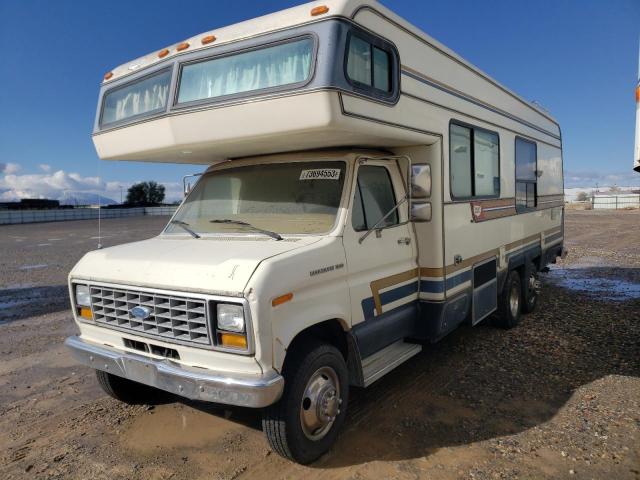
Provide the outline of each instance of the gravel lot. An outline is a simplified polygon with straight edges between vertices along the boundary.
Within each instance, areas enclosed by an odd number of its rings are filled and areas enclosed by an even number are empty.
[[[0,478],[156,479],[315,478],[344,479],[389,478],[471,479],[522,478],[640,479],[640,212],[569,211],[565,225],[569,256],[545,276],[540,308],[513,331],[500,331],[489,326],[465,327],[432,346],[365,391],[353,390],[346,427],[335,448],[312,467],[302,467],[285,461],[271,452],[260,430],[259,415],[251,410],[230,410],[163,397],[155,405],[129,407],[104,396],[89,369],[76,365],[61,343],[76,331],[67,309],[66,274],[79,257],[97,244],[97,223],[86,221],[0,227],[0,376]],[[142,217],[103,221],[104,246],[147,238],[159,232],[167,218]]]

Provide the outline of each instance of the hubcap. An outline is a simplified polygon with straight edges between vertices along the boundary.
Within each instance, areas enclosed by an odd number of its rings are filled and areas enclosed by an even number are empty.
[[[317,441],[324,437],[330,430],[336,418],[340,413],[340,405],[342,401],[340,397],[340,386],[337,374],[331,367],[324,366],[317,370],[310,378],[305,388],[300,407],[300,416],[301,424],[304,434],[311,440]]]
[[[514,283],[511,288],[509,300],[510,310],[511,314],[513,318],[517,317],[519,310],[519,306],[520,296],[518,286]]]

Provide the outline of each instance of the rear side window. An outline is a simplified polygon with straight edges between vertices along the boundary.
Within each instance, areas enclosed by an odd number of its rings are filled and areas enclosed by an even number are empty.
[[[346,73],[349,80],[356,86],[360,88],[370,89],[381,93],[388,94],[392,92],[393,86],[392,82],[393,66],[392,56],[390,52],[381,45],[375,45],[371,42],[366,40],[358,35],[352,34],[349,39],[347,50]]]
[[[451,197],[459,199],[478,197],[496,197],[500,196],[499,138],[496,133],[476,127],[451,123],[450,128],[450,167]]]
[[[396,202],[391,179],[388,171],[385,167],[364,165],[359,168],[357,183],[352,214],[352,225],[355,231],[364,231],[372,228],[395,206]],[[377,226],[381,228],[388,227],[399,223],[398,211],[396,210],[383,222]]]
[[[516,184],[516,206],[519,211],[535,208],[537,203],[537,147],[536,143],[525,140],[516,136],[515,146]]]

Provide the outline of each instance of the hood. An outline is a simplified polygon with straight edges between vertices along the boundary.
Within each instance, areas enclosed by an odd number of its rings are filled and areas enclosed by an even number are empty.
[[[251,276],[261,261],[279,254],[309,245],[318,241],[320,237],[300,237],[276,241],[267,237],[206,237],[195,239],[189,237],[171,238],[159,236],[148,240],[121,245],[87,253],[72,270],[70,277],[84,280],[181,291],[234,296],[241,296]]]

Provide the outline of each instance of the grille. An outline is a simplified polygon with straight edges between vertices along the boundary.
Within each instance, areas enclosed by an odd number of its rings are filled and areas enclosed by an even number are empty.
[[[162,295],[153,293],[91,286],[90,291],[94,320],[98,323],[115,328],[150,336],[194,344],[211,345],[211,337],[208,326],[206,300],[172,295]],[[130,314],[130,310],[136,306],[149,307],[150,313],[149,318],[143,319],[137,318]]]

